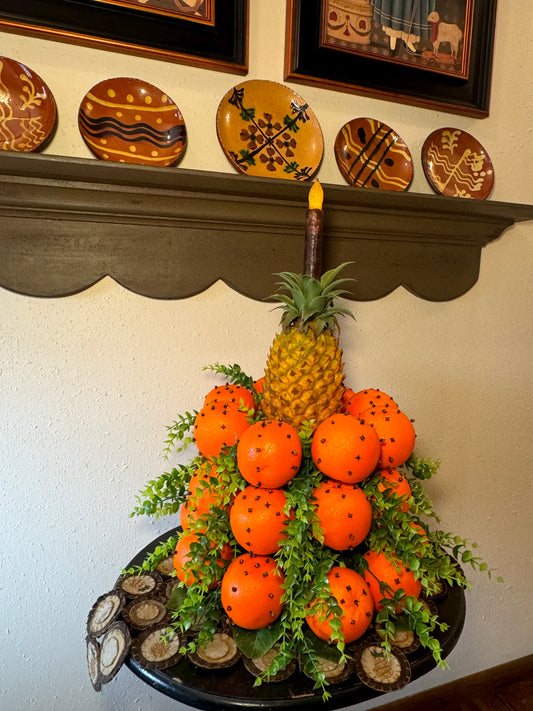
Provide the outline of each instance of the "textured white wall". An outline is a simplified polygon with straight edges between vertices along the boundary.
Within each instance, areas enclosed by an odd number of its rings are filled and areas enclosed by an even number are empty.
[[[167,424],[179,413],[197,406],[213,380],[200,367],[213,362],[238,362],[250,373],[259,376],[279,318],[268,305],[242,297],[220,283],[190,300],[162,302],[135,296],[107,279],[86,292],[65,299],[40,301],[0,290],[0,494],[2,542],[1,578],[0,707],[3,711],[163,710],[181,707],[145,686],[125,668],[99,695],[92,691],[86,671],[84,639],[86,616],[95,599],[112,586],[120,570],[138,550],[173,523],[128,518],[137,490],[168,466],[160,457]],[[422,301],[402,289],[375,303],[353,304],[358,322],[345,321],[343,336],[348,381],[353,387],[376,386],[392,393],[417,423],[419,453],[443,460],[439,476],[428,487],[444,527],[479,543],[481,554],[506,580],[501,585],[474,574],[464,634],[449,659],[450,672],[434,671],[402,692],[411,693],[530,653],[533,628],[530,595],[533,584],[530,522],[533,505],[529,453],[533,429],[531,351],[533,340],[531,275],[533,271],[533,225],[523,223],[483,250],[479,283],[460,299],[440,305]],[[346,120],[365,115],[380,118],[396,129],[412,149],[416,174],[411,191],[429,193],[418,158],[424,138],[438,126],[454,125],[478,136],[495,164],[496,184],[492,199],[530,203],[533,153],[531,120],[533,47],[524,28],[533,26],[533,9],[509,0],[499,0],[491,117],[477,120],[309,87],[293,86],[314,108],[323,129],[327,149],[319,176],[323,183],[343,183],[332,153],[335,135]],[[59,103],[59,128],[46,153],[91,158],[77,131],[77,108],[82,97],[94,83],[111,76],[137,76],[166,90],[183,110],[189,133],[189,147],[179,167],[232,172],[216,140],[215,114],[219,99],[240,77],[80,47],[1,33],[1,53],[28,64],[47,80]],[[251,0],[250,77],[282,81],[285,2]]]

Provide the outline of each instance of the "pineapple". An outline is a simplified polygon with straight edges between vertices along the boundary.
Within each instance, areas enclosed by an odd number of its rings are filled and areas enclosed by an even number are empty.
[[[298,430],[305,421],[313,421],[315,427],[326,418],[340,410],[344,384],[342,351],[339,347],[337,316],[343,314],[354,316],[349,310],[334,305],[335,299],[347,292],[338,286],[351,279],[336,279],[339,272],[346,264],[342,265],[323,274],[319,280],[307,274],[280,273],[282,289],[289,293],[275,294],[272,298],[281,303],[276,308],[282,309],[281,331],[275,338],[268,357],[265,373],[262,408],[267,419],[278,419],[286,421]]]

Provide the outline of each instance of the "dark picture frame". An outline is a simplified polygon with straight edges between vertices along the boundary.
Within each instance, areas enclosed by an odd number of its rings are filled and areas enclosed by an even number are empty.
[[[10,9],[0,8],[0,31],[13,32],[129,54],[133,54],[236,74],[245,75],[248,70],[248,0],[215,0],[214,23],[204,23],[181,17],[163,14],[146,7],[136,8],[93,0],[18,0],[9,4]]]
[[[473,9],[469,53],[469,69],[467,77],[461,77],[386,60],[363,54],[348,53],[322,43],[323,0],[287,0],[287,15],[284,77],[287,81],[377,98],[479,118],[487,117],[489,113],[493,52],[497,0],[475,0]]]

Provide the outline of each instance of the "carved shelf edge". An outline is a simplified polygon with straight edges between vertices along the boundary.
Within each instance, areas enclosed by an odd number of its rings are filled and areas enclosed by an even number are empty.
[[[301,271],[309,184],[277,179],[256,179],[248,176],[121,164],[94,160],[0,151],[0,286],[20,294],[42,297],[66,296],[84,290],[107,275],[137,294],[160,299],[182,299],[203,291],[219,279],[246,296],[262,300],[275,291],[276,273],[284,270]],[[459,297],[474,285],[479,276],[481,249],[514,223],[533,219],[533,206],[324,185],[324,270],[350,260],[344,275],[357,279],[350,298],[360,301],[375,300],[402,286],[426,300],[443,301]]]

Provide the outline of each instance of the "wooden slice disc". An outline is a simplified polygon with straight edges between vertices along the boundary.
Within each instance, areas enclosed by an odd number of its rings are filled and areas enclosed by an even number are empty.
[[[135,599],[144,596],[157,594],[161,588],[162,584],[162,577],[157,573],[153,572],[151,573],[146,573],[127,575],[123,576],[117,581],[116,588],[122,591],[129,599]]]
[[[90,636],[86,637],[86,652],[89,677],[92,685],[96,692],[101,690],[102,681],[100,667],[100,643]]]
[[[88,616],[87,623],[87,633],[93,637],[99,637],[104,634],[113,622],[117,619],[125,605],[125,594],[120,590],[114,590],[99,597],[93,606]]]
[[[180,651],[182,644],[182,637],[174,630],[166,624],[161,624],[149,628],[140,634],[133,642],[132,653],[133,658],[143,667],[147,669],[165,669],[175,664],[182,659],[183,655]]]
[[[144,597],[139,600],[133,600],[124,610],[123,615],[129,626],[139,630],[144,630],[151,626],[159,623],[166,619],[169,613],[167,608],[163,601],[158,598]]]
[[[267,652],[259,657],[253,658],[243,657],[244,664],[249,673],[257,677],[262,676],[269,667],[273,660],[279,653],[279,645],[276,644]],[[285,680],[291,676],[297,668],[296,660],[292,660],[286,667],[267,679],[263,679],[264,682],[280,682]]]
[[[219,632],[214,635],[213,639],[201,647],[198,647],[194,653],[189,655],[190,660],[196,665],[202,668],[215,670],[218,669],[225,669],[234,666],[241,659],[241,654],[232,636],[224,632]]]
[[[131,639],[129,630],[126,624],[122,620],[114,623],[106,632],[100,644],[100,663],[101,683],[105,684],[110,682],[118,672],[127,656],[130,650],[131,644]]]
[[[371,688],[383,692],[398,690],[408,684],[411,678],[411,667],[405,655],[394,646],[389,654],[381,645],[373,643],[366,643],[360,645],[354,655],[355,671],[363,683]]]

